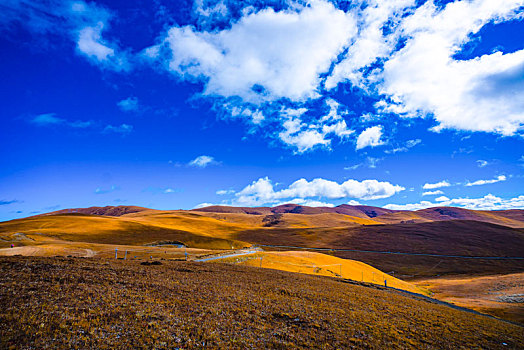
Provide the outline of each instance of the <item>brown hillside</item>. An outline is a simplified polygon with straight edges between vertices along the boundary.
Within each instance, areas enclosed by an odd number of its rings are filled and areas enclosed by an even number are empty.
[[[238,240],[261,244],[363,250],[387,252],[419,253],[444,255],[477,256],[524,256],[524,229],[516,229],[487,223],[472,221],[456,220],[422,223],[356,226],[351,228],[297,229],[258,229],[243,232],[236,236]],[[419,256],[348,252],[334,252],[338,256],[362,261],[387,272],[394,271],[398,274],[412,276],[433,276],[439,274],[469,274],[504,273],[524,271],[524,260],[473,260]]]
[[[382,215],[395,212],[395,211],[382,208],[367,206],[353,206],[344,204],[336,207],[311,207],[294,204],[286,204],[274,207],[253,207],[255,208],[243,207],[217,206],[211,206],[198,209],[194,209],[194,211],[220,213],[230,213],[256,215],[285,214],[283,213],[298,214],[311,215],[327,213],[340,214],[361,218],[370,219]]]
[[[0,348],[38,349],[47,348],[182,348],[186,349],[217,348],[243,349],[252,348],[282,349],[286,348],[321,349],[360,348],[387,349],[398,348],[431,349],[485,348],[494,349],[516,349],[524,347],[524,333],[522,327],[484,316],[454,309],[399,292],[345,283],[330,278],[296,274],[287,272],[221,264],[210,264],[161,261],[162,265],[145,266],[136,261],[11,257],[0,259]]]
[[[416,212],[420,216],[429,220],[435,221],[452,220],[471,220],[487,222],[512,227],[524,227],[524,222],[510,218],[507,213],[495,211],[476,211],[459,208],[449,207],[438,207],[436,208],[432,208],[420,210]],[[518,212],[522,214],[520,220],[524,216],[524,211],[520,210]],[[519,217],[517,214],[515,217]]]
[[[417,223],[438,221],[461,220],[471,220],[485,222],[517,228],[524,228],[524,210],[506,211],[477,211],[452,207],[437,207],[413,211],[407,211],[386,213],[374,219],[386,224],[403,223]]]
[[[228,249],[248,246],[253,243],[312,247],[452,255],[503,256],[521,256],[524,249],[522,229],[507,227],[520,222],[515,220],[521,211],[486,212],[451,208],[434,208],[422,211],[406,212],[393,212],[365,206],[341,206],[333,208],[310,208],[293,204],[270,208],[207,207],[202,210],[186,211],[182,210],[168,211],[154,210],[137,207],[122,207],[86,208],[85,211],[107,215],[84,215],[79,213],[44,215],[0,223],[0,247],[39,244],[42,240],[57,239],[62,241],[130,245],[145,245],[160,241],[177,241],[194,248],[211,249]],[[524,271],[523,262],[513,260],[495,261],[400,255],[354,252],[336,252],[337,256],[363,261],[384,271],[414,278],[444,274],[492,274]],[[506,223],[508,226],[459,219],[463,217],[472,217]],[[376,225],[384,221],[392,221],[392,224]],[[424,222],[410,223],[410,218]],[[404,219],[405,223],[398,223],[398,219]],[[347,214],[337,213],[333,211],[343,211]],[[349,216],[350,212],[360,216]]]

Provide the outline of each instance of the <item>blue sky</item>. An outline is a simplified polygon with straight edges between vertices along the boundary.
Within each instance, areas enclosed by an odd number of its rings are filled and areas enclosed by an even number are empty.
[[[287,203],[314,205],[364,204],[397,209],[414,209],[443,205],[480,209],[524,208],[524,2],[515,0],[429,1],[302,1],[296,0],[250,1],[209,0],[179,1],[61,1],[7,0],[0,3],[0,121],[0,221],[66,208],[113,205],[137,205],[161,209],[188,209],[207,204],[254,206]]]

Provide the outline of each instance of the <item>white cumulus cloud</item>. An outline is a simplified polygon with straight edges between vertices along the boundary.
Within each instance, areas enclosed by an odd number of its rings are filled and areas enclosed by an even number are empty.
[[[357,139],[356,144],[356,151],[366,147],[374,147],[385,144],[381,139],[382,135],[382,126],[374,126],[368,128],[361,132]]]
[[[260,178],[235,194],[236,198],[235,200],[236,204],[249,206],[278,203],[287,200],[300,198],[304,199],[319,198],[337,199],[342,198],[352,198],[368,200],[390,197],[406,188],[401,186],[375,180],[366,180],[360,181],[352,180],[348,180],[340,184],[334,181],[318,178],[308,181],[305,179],[299,179],[286,188],[276,191],[271,180],[268,177]]]
[[[388,111],[399,113],[406,116],[417,116],[432,115],[438,124],[434,129],[438,131],[445,128],[473,131],[484,131],[512,135],[520,129],[524,120],[524,80],[522,76],[524,69],[524,50],[507,53],[497,52],[470,59],[462,60],[453,58],[472,37],[476,33],[487,23],[500,22],[518,17],[522,7],[522,0],[473,0],[448,3],[442,11],[430,0],[402,21],[398,34],[406,40],[405,46],[384,63],[383,71],[377,74],[381,93],[391,98]]]
[[[161,45],[166,46],[170,53],[169,70],[186,79],[197,79],[206,81],[205,94],[227,97],[238,96],[245,101],[256,103],[283,98],[299,101],[317,97],[321,74],[328,71],[332,63],[348,44],[356,29],[354,18],[327,1],[312,1],[308,6],[304,6],[295,11],[291,10],[277,12],[270,8],[247,14],[229,28],[218,31],[197,31],[193,26],[172,27]]]
[[[448,187],[452,185],[446,180],[441,181],[436,183],[427,183],[423,185],[423,189],[435,189],[437,188]]]
[[[282,109],[280,113],[283,119],[282,130],[278,135],[281,141],[290,146],[295,147],[298,153],[302,153],[310,150],[316,147],[324,147],[330,150],[332,138],[336,136],[340,139],[344,140],[355,132],[349,129],[345,121],[338,111],[339,105],[336,101],[329,99],[325,102],[330,111],[317,122],[312,122],[306,123],[302,121],[302,115],[309,111],[305,108],[293,109]]]
[[[505,199],[489,194],[480,198],[461,198],[447,199],[441,198],[442,202],[434,203],[427,201],[422,201],[418,203],[400,204],[389,204],[383,207],[385,208],[395,210],[415,210],[441,206],[452,206],[475,210],[497,210],[518,209],[522,209],[524,206],[524,195],[520,195],[516,197]]]

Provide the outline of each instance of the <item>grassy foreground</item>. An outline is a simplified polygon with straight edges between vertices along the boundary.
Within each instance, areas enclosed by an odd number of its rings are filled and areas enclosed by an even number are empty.
[[[0,261],[0,348],[155,348],[159,349],[184,348],[404,348],[426,349],[431,348],[522,348],[524,344],[524,329],[519,326],[435,304],[393,291],[345,283],[330,278],[233,265],[162,261],[162,265],[144,266],[138,261],[68,258],[2,257]]]

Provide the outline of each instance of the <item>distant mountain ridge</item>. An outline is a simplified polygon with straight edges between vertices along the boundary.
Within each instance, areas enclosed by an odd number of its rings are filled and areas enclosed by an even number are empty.
[[[38,216],[47,215],[55,215],[76,213],[88,215],[92,215],[113,216],[117,217],[128,214],[148,210],[152,210],[147,208],[136,206],[110,206],[100,207],[94,206],[96,207],[64,209],[52,212],[38,215]]]
[[[38,215],[56,215],[76,213],[87,215],[113,216],[118,217],[145,211],[158,212],[176,212],[180,211],[206,213],[233,214],[258,215],[291,214],[313,215],[322,214],[339,214],[364,219],[369,219],[379,224],[416,223],[455,220],[471,220],[492,223],[512,227],[524,227],[524,209],[500,210],[493,211],[481,210],[473,210],[455,207],[436,207],[412,211],[402,210],[393,210],[372,206],[343,204],[335,207],[312,207],[293,204],[286,204],[273,207],[245,207],[223,206],[218,205],[189,210],[159,210],[136,206],[112,206],[66,209]]]
[[[274,207],[252,207],[212,206],[191,210],[198,212],[242,214],[257,215],[265,215],[289,213],[309,215],[328,213],[347,215],[359,218],[370,219],[384,224],[407,223],[417,223],[437,221],[460,220],[471,220],[491,223],[503,225],[511,227],[524,227],[524,210],[520,209],[490,211],[484,210],[472,210],[454,207],[436,207],[412,211],[402,210],[393,210],[377,207],[361,205],[356,206],[344,204],[334,207],[311,207],[292,204],[286,204]]]
[[[397,212],[397,211],[376,207],[359,205],[355,206],[344,204],[334,207],[312,207],[293,204],[286,204],[273,207],[244,207],[222,206],[211,206],[192,210],[192,211],[221,213],[230,213],[256,215],[264,215],[288,213],[310,215],[328,213],[340,214],[363,218],[371,218],[389,213]]]

